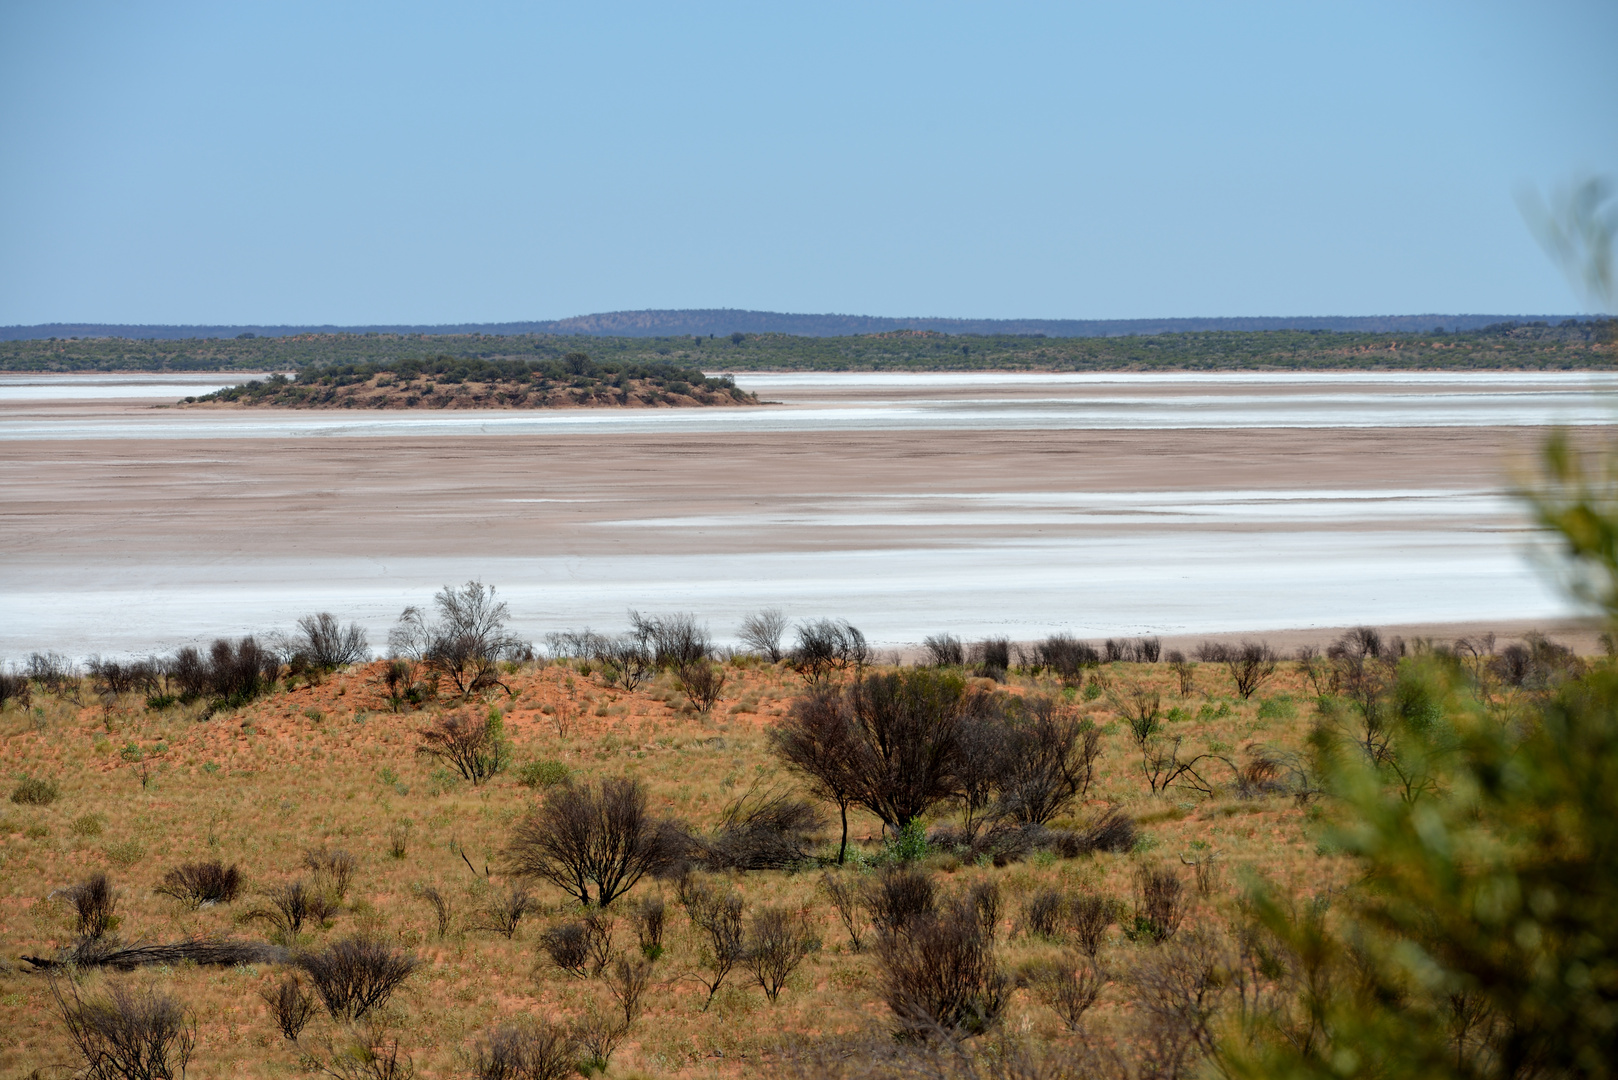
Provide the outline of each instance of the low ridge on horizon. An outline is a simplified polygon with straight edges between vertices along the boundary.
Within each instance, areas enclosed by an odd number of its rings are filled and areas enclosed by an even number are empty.
[[[1447,332],[1473,330],[1501,322],[1593,321],[1600,316],[1548,315],[1443,314],[1352,316],[1277,316],[1091,320],[1087,319],[974,319],[782,313],[736,309],[649,309],[588,314],[558,320],[496,323],[334,325],[228,325],[56,323],[0,327],[0,341],[71,337],[104,337],[142,339],[233,337],[243,334],[278,337],[312,333],[386,333],[444,335],[481,333],[499,335],[540,334],[604,337],[668,337],[746,333],[780,333],[814,338],[918,330],[965,335],[1040,335],[1052,337],[1100,337],[1214,331],[1307,330],[1362,332],[1425,332],[1440,328]]]

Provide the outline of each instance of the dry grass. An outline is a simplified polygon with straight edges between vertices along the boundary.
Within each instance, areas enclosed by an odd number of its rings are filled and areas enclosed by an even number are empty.
[[[117,934],[125,940],[262,939],[271,928],[242,919],[257,901],[187,907],[157,893],[173,866],[215,860],[240,865],[244,899],[308,874],[306,852],[349,851],[358,863],[331,923],[280,936],[291,949],[320,949],[355,934],[410,950],[424,962],[378,1014],[423,1077],[468,1076],[475,1046],[502,1026],[625,1015],[605,977],[573,978],[543,956],[541,933],[584,914],[555,887],[536,884],[533,908],[508,937],[485,916],[514,884],[500,875],[499,851],[519,815],[541,795],[509,770],[478,786],[415,752],[418,730],[439,711],[391,713],[376,663],[203,720],[195,707],[148,712],[134,696],[80,707],[48,695],[0,713],[0,752],[8,775],[50,778],[61,793],[53,804],[0,802],[0,1080],[72,1058],[67,1034],[45,978],[24,973],[14,958],[73,945],[76,913],[59,892],[105,870],[119,894]],[[612,1055],[612,1075],[735,1077],[752,1075],[782,1042],[859,1034],[890,1023],[872,950],[855,951],[816,871],[707,874],[714,888],[741,896],[749,919],[766,908],[802,913],[823,945],[791,973],[773,1005],[753,979],[733,974],[706,1009],[699,973],[705,939],[674,900],[674,886],[646,880],[608,911],[620,919],[617,952],[639,955],[631,905],[662,893],[669,902],[658,955],[636,1003],[637,1018]],[[1306,807],[1282,795],[1206,797],[1181,789],[1150,797],[1133,741],[1104,694],[1068,689],[1068,700],[1103,727],[1104,750],[1086,805],[1052,827],[1079,828],[1113,803],[1137,817],[1144,841],[1135,852],[1062,859],[1047,852],[998,868],[936,855],[929,860],[945,897],[990,879],[999,885],[1001,961],[1008,972],[1063,956],[1081,943],[1016,932],[1026,905],[1043,888],[1102,895],[1129,904],[1143,863],[1184,869],[1188,925],[1229,902],[1244,870],[1253,869],[1310,894],[1345,871],[1330,854],[1317,854]],[[723,698],[704,714],[664,674],[631,693],[606,688],[580,665],[529,666],[503,676],[516,694],[494,693],[478,704],[502,709],[515,763],[557,762],[579,780],[637,776],[651,793],[651,809],[711,833],[726,807],[756,784],[790,789],[793,782],[768,753],[764,732],[802,687],[785,669],[745,662],[727,666]],[[322,1010],[296,1045],[284,1039],[262,995],[276,995],[287,971],[273,963],[217,968],[183,964],[140,972],[197,1018],[193,1069],[210,1076],[295,1077],[301,1053],[344,1035]],[[1185,698],[1167,665],[1118,664],[1100,671],[1162,693],[1164,731],[1237,761],[1250,742],[1290,753],[1302,748],[1311,709],[1274,704],[1312,698],[1290,663],[1250,701],[1241,701],[1213,664],[1197,670],[1198,691]],[[1004,1021],[1014,1032],[1060,1040],[1068,1025],[1031,985],[1013,991]],[[1098,950],[1099,971],[1119,973],[1153,945],[1131,942],[1113,925]],[[1207,897],[1197,892],[1177,856],[1217,851],[1222,873]],[[852,852],[867,861],[882,848],[875,819],[852,817]],[[1012,676],[1003,689],[1063,694],[1059,681]],[[1089,1012],[1099,1022],[1119,1012],[1124,992],[1110,986]],[[100,832],[73,825],[95,814]],[[836,855],[835,827],[820,848]]]

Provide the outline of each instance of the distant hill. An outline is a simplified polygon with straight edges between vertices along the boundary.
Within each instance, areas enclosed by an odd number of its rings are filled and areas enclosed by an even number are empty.
[[[307,334],[368,333],[446,335],[572,335],[639,338],[774,333],[813,337],[849,336],[908,330],[925,330],[954,335],[1078,337],[1107,337],[1219,331],[1312,330],[1379,333],[1477,330],[1506,321],[1560,323],[1569,319],[1591,321],[1590,317],[1507,315],[1417,315],[1090,320],[899,318],[829,314],[795,314],[727,309],[623,311],[586,315],[553,321],[470,324],[336,326],[53,324],[0,327],[0,341],[59,338],[187,339],[192,338],[280,337]]]

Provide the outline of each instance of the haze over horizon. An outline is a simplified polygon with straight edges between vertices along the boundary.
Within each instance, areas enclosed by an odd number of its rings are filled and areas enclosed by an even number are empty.
[[[940,312],[963,319],[1092,319],[1426,312],[1580,312],[1586,309],[1525,228],[1513,194],[1524,185],[1546,192],[1588,173],[1618,173],[1618,70],[1609,61],[1618,7],[1574,0],[1554,4],[1142,5],[1127,10],[1047,4],[990,12],[964,5],[819,5],[811,11],[724,5],[444,9],[425,4],[251,5],[71,3],[0,8],[0,133],[14,166],[0,177],[0,324],[422,325],[565,319],[581,313],[724,307],[770,312]]]

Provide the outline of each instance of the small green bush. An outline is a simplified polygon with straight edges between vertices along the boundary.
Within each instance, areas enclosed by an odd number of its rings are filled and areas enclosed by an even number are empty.
[[[58,785],[52,780],[33,777],[26,777],[17,784],[10,796],[11,802],[22,805],[48,805],[59,799],[60,791]]]
[[[1291,719],[1296,716],[1297,710],[1294,702],[1288,695],[1281,695],[1277,697],[1261,700],[1257,713],[1258,719]]]
[[[103,816],[97,813],[88,813],[75,818],[72,822],[70,828],[73,834],[85,837],[92,837],[101,835],[104,825]]]
[[[131,840],[106,845],[103,850],[108,860],[119,868],[126,868],[140,861],[145,856],[145,849],[139,842]]]
[[[170,707],[178,703],[179,699],[177,695],[169,694],[154,694],[146,698],[146,709],[153,711],[159,711]]]
[[[568,778],[570,771],[567,765],[557,760],[542,760],[526,763],[517,769],[516,778],[519,784],[529,788],[547,788],[563,782]]]

